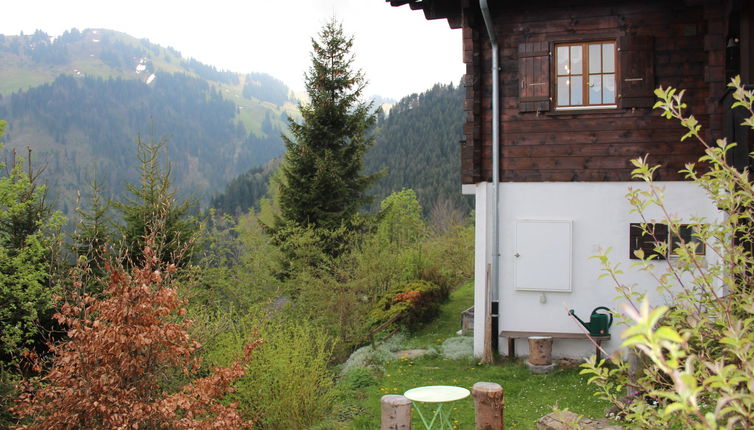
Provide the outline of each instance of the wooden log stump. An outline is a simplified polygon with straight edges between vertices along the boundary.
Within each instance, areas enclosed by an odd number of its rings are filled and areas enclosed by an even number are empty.
[[[482,382],[476,382],[472,388],[472,394],[475,406],[476,424],[476,430],[504,430],[504,394],[503,389],[498,383]]]
[[[548,366],[552,364],[552,348],[553,338],[548,336],[532,336],[528,338],[529,348],[529,355],[528,360],[532,365],[539,366]]]
[[[412,408],[412,402],[402,395],[384,395],[381,399],[381,430],[411,430]]]

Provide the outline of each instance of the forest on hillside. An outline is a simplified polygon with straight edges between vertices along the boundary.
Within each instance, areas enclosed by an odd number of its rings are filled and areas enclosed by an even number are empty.
[[[404,97],[392,107],[389,114],[378,122],[375,132],[375,145],[366,153],[365,168],[367,172],[387,171],[385,177],[378,182],[373,191],[377,201],[404,187],[413,189],[426,212],[437,205],[450,204],[468,214],[473,204],[470,197],[462,196],[460,190],[460,141],[463,135],[463,101],[465,93],[463,86],[438,84],[425,92]]]
[[[382,173],[380,177],[370,189],[370,194],[374,196],[374,203],[368,207],[373,213],[379,209],[379,202],[392,193],[408,188],[414,190],[426,216],[435,207],[454,208],[467,215],[470,211],[473,203],[470,197],[462,196],[460,190],[460,140],[462,136],[464,88],[459,86],[438,84],[428,91],[407,96],[394,105],[387,115],[377,115],[378,119],[372,131],[375,143],[367,150],[364,161],[364,170],[368,173]],[[210,206],[220,212],[234,214],[243,213],[252,208],[259,209],[259,202],[265,195],[270,178],[275,170],[267,166],[253,168],[232,180],[223,191],[213,197]]]
[[[198,197],[219,188],[248,167],[261,165],[281,154],[283,150],[279,126],[267,116],[262,123],[261,134],[248,133],[236,119],[238,107],[224,97],[204,80],[181,74],[163,74],[150,86],[139,81],[116,78],[103,78],[60,76],[54,81],[5,98],[5,103],[0,103],[0,117],[9,118],[8,144],[37,139],[34,149],[34,159],[47,166],[44,178],[53,194],[60,198],[62,210],[67,213],[72,200],[71,192],[92,180],[95,170],[102,186],[118,195],[123,192],[122,184],[137,177],[137,166],[132,162],[136,147],[134,143],[135,136],[167,138],[169,159],[175,170],[173,180],[184,190],[191,190]]]
[[[0,37],[0,117],[8,120],[5,156],[32,148],[32,158],[41,166],[50,198],[57,202],[57,208],[70,215],[77,204],[77,193],[96,177],[110,196],[122,196],[125,182],[138,178],[138,166],[134,161],[137,137],[167,140],[167,158],[174,168],[173,180],[183,196],[191,195],[205,205],[210,197],[238,175],[253,167],[260,166],[281,155],[284,149],[280,137],[285,121],[289,89],[280,81],[263,73],[239,74],[218,69],[182,55],[173,48],[167,48],[111,30],[89,29],[81,31],[72,29],[54,38],[39,30],[31,34]]]

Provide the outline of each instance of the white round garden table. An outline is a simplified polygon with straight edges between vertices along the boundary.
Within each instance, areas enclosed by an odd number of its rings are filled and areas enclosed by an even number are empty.
[[[437,385],[439,386],[427,386],[419,387],[407,390],[404,394],[405,397],[413,402],[418,415],[427,430],[431,430],[437,420],[440,429],[453,429],[450,416],[450,408],[442,409],[445,403],[451,402],[463,399],[470,395],[470,391],[465,388],[454,386]],[[429,423],[419,408],[418,403],[438,403],[437,407]]]

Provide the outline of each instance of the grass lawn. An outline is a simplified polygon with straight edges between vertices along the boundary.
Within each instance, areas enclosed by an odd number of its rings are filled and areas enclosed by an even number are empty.
[[[379,428],[380,410],[380,398],[386,394],[401,394],[410,388],[428,385],[455,385],[471,389],[473,384],[480,381],[495,382],[503,387],[505,394],[505,407],[504,412],[506,428],[534,429],[536,420],[552,411],[552,406],[557,405],[562,409],[566,408],[576,413],[595,418],[602,417],[607,404],[593,397],[591,388],[586,384],[586,377],[579,376],[578,369],[561,369],[546,375],[533,375],[522,363],[503,360],[494,365],[480,365],[474,360],[447,360],[436,354],[428,358],[400,359],[385,363],[383,371],[372,380],[363,382],[357,386],[341,386],[343,405],[336,412],[343,427],[335,426],[334,428],[369,429]],[[460,326],[460,312],[471,305],[473,294],[472,284],[467,284],[455,291],[448,303],[444,305],[437,320],[416,333],[405,342],[406,348],[434,348],[438,350],[445,339],[453,337]],[[451,404],[458,429],[474,429],[474,409],[471,397]],[[424,428],[414,412],[414,429]]]

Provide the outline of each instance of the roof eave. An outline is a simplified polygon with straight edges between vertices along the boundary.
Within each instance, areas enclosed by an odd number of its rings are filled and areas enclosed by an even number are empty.
[[[412,10],[423,10],[426,19],[430,20],[443,19],[447,19],[451,28],[460,28],[462,23],[462,9],[464,0],[384,0],[395,7],[408,4]]]

